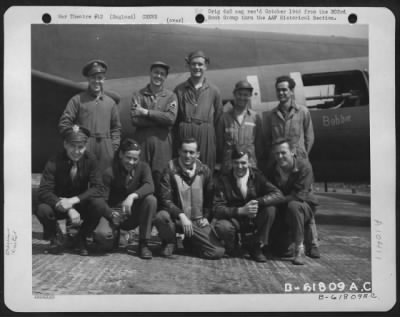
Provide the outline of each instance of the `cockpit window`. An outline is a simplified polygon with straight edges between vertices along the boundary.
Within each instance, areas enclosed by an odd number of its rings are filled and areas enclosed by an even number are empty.
[[[345,71],[341,72],[335,72],[311,74],[304,74],[302,77],[307,106],[310,110],[327,109],[335,109],[348,107],[365,106],[369,105],[369,98],[367,84],[368,77],[361,71]]]

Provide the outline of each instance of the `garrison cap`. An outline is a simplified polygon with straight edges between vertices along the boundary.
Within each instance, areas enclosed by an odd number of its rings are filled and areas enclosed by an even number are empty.
[[[64,134],[64,139],[65,141],[70,143],[75,142],[86,142],[90,136],[90,131],[87,129],[83,127],[77,126],[79,125],[75,125],[70,128],[67,129]]]
[[[231,159],[235,160],[240,158],[247,154],[249,156],[250,156],[249,152],[245,149],[243,147],[235,146],[232,151],[231,155]]]
[[[134,151],[140,151],[141,149],[141,147],[138,142],[130,138],[127,138],[123,140],[122,141],[119,148],[120,153],[121,152]]]
[[[151,64],[150,69],[151,70],[155,67],[160,67],[164,68],[167,72],[167,74],[168,74],[170,67],[169,65],[161,61],[156,61]]]
[[[204,58],[206,63],[209,64],[210,62],[209,56],[208,58],[203,51],[199,50],[196,51],[192,52],[185,58],[185,59],[187,63],[191,63],[190,62],[193,58],[200,57]]]
[[[106,63],[104,61],[96,59],[97,60],[92,60],[87,63],[83,68],[82,70],[82,74],[86,77],[88,77],[94,74],[99,73],[104,73],[106,72],[108,67]]]
[[[237,82],[235,86],[234,91],[235,93],[238,90],[244,89],[249,90],[252,92],[253,90],[253,86],[246,80],[242,80],[238,82]]]

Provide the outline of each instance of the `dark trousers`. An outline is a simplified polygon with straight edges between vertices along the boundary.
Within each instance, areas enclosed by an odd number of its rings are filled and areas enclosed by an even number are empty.
[[[84,238],[90,235],[96,227],[100,219],[103,214],[104,208],[104,200],[100,198],[94,198],[87,201],[78,204],[73,207],[79,212],[80,216],[83,221],[80,230],[82,238]],[[44,236],[52,240],[56,236],[57,220],[64,219],[68,218],[68,212],[64,213],[52,208],[49,204],[41,203],[38,207],[36,215],[43,226]]]
[[[252,236],[253,243],[261,243],[264,245],[269,245],[269,240],[270,232],[276,216],[276,207],[272,206],[264,207],[259,210],[256,217],[250,221],[247,217],[241,221],[237,219],[220,219],[215,222],[215,229],[220,239],[224,241],[225,246],[229,252],[236,248],[237,244],[237,239],[238,233],[242,233],[242,238],[248,233],[253,233],[253,238]]]
[[[308,226],[310,222],[313,217],[313,212],[310,206],[306,202],[292,201],[287,204],[285,212],[285,220],[288,226],[292,236],[292,240],[296,246],[303,244],[304,238],[305,226]]]
[[[131,215],[123,222],[121,224],[120,228],[123,230],[130,230],[134,229],[139,226],[139,240],[148,240],[151,238],[152,224],[154,217],[156,213],[157,205],[157,201],[154,195],[149,195],[141,199],[134,201],[131,211]]]
[[[280,205],[276,220],[271,233],[272,244],[274,251],[278,254],[287,255],[293,253],[293,247],[298,246],[301,244],[305,243],[307,249],[314,245],[318,245],[314,215],[312,208],[305,202],[292,201],[287,204]]]
[[[189,240],[194,250],[200,257],[208,259],[219,259],[224,255],[225,251],[218,239],[212,226],[208,225],[204,227],[199,226],[196,221],[192,221],[193,227],[193,234],[190,238],[186,237],[184,238]],[[172,220],[170,215],[166,210],[162,210],[157,213],[154,223],[159,233],[159,236],[161,240],[167,243],[175,243],[176,239],[176,231],[182,232],[182,228],[180,222],[176,222]]]

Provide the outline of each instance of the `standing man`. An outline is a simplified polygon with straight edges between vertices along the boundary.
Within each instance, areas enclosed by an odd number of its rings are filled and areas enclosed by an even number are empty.
[[[250,246],[250,254],[253,260],[260,262],[266,262],[266,258],[264,254],[268,251],[270,230],[275,219],[276,208],[275,205],[283,201],[283,197],[281,192],[277,188],[267,181],[260,171],[250,166],[250,154],[235,147],[231,155],[232,161],[232,167],[228,174],[220,175],[216,187],[213,206],[214,216],[217,220],[215,224],[215,229],[218,235],[225,243],[225,247],[228,254],[234,254],[238,245],[237,237],[238,233],[242,233],[242,237],[249,233],[253,232],[252,242]]]
[[[229,111],[224,112],[216,129],[217,143],[217,161],[221,166],[222,173],[226,173],[230,172],[232,165],[231,156],[235,147],[239,147],[249,153],[249,164],[253,167],[257,167],[257,160],[260,156],[260,152],[263,148],[262,139],[262,126],[260,117],[256,112],[250,109],[251,105],[251,100],[253,89],[252,85],[247,80],[243,80],[236,83],[233,93],[235,99],[232,107]]]
[[[290,76],[281,76],[276,79],[275,85],[277,97],[280,103],[272,111],[263,113],[263,126],[265,133],[267,151],[270,151],[272,144],[279,138],[290,138],[293,142],[295,153],[298,157],[308,158],[308,155],[312,148],[314,141],[314,135],[313,126],[310,113],[307,107],[300,105],[295,102],[295,93],[294,95],[295,82]]]
[[[159,195],[159,185],[162,172],[166,168],[168,163],[172,158],[172,153],[173,149],[171,129],[175,122],[177,114],[177,102],[176,95],[171,91],[164,88],[164,82],[168,76],[169,66],[163,62],[157,61],[150,66],[150,83],[144,88],[133,94],[131,105],[131,114],[132,124],[136,127],[135,138],[141,145],[141,159],[149,164],[152,171],[156,194]]]
[[[140,161],[141,149],[138,143],[131,139],[123,140],[115,158],[113,166],[108,168],[103,175],[103,181],[105,189],[105,195],[109,207],[106,212],[106,217],[123,230],[132,230],[139,226],[139,256],[143,259],[152,259],[152,253],[147,244],[151,237],[152,223],[157,207],[157,201],[153,194],[154,192],[154,186],[150,168],[147,163]],[[115,218],[122,219],[122,223],[115,221]],[[114,211],[110,208],[120,210],[120,212]]]
[[[96,227],[104,210],[104,202],[102,198],[102,188],[101,176],[98,169],[96,158],[90,153],[86,151],[87,143],[90,134],[87,129],[76,125],[64,131],[64,150],[48,161],[43,172],[38,194],[40,203],[38,207],[37,214],[38,219],[42,223],[44,231],[44,236],[50,240],[49,253],[60,254],[63,250],[63,235],[57,221],[59,219],[66,219],[70,221],[72,225],[80,226],[79,243],[79,253],[83,256],[88,255],[86,244],[86,238],[91,235],[93,231]]]
[[[200,155],[199,160],[208,166],[213,172],[216,161],[216,144],[215,127],[222,113],[222,103],[219,89],[205,79],[205,73],[210,60],[202,51],[196,51],[189,54],[186,61],[190,71],[190,78],[186,81],[178,85],[175,90],[178,100],[178,115],[176,127],[177,131],[177,139],[178,145],[183,139],[190,138],[195,138],[198,142]]]
[[[295,251],[295,255],[293,263],[297,265],[303,265],[305,256],[304,247],[305,228],[313,218],[316,210],[317,202],[312,189],[313,177],[313,173],[311,165],[308,160],[295,155],[295,151],[296,147],[287,139],[282,138],[276,140],[273,145],[272,152],[275,158],[275,164],[272,168],[269,174],[271,182],[280,189],[285,197],[285,203],[279,206],[279,210],[278,214],[283,217],[283,221],[289,228],[289,234],[291,234],[290,242],[294,243]],[[279,235],[278,239],[283,240],[286,233],[281,231]],[[315,249],[315,246],[310,247]]]
[[[284,138],[289,138],[293,145],[293,150],[297,157],[307,159],[314,143],[314,135],[313,126],[310,113],[307,107],[300,105],[295,102],[295,93],[294,95],[295,81],[289,76],[281,76],[276,79],[275,85],[277,97],[280,103],[272,111],[263,113],[263,126],[265,133],[266,147],[268,155],[270,155],[267,166],[273,164],[274,157],[271,152],[271,146],[277,139]],[[319,258],[318,239],[318,235],[316,227],[315,219],[313,216],[306,229],[307,233],[307,240],[311,239],[311,243],[313,246],[311,256],[315,258]],[[263,167],[263,172],[269,167]]]
[[[68,103],[60,119],[58,127],[61,134],[63,135],[67,129],[71,128],[75,124],[85,127],[92,133],[87,146],[89,152],[93,153],[99,161],[99,168],[102,170],[111,165],[114,153],[119,148],[121,127],[118,108],[113,99],[104,94],[103,89],[107,67],[106,62],[99,60],[94,60],[87,63],[82,70],[82,74],[87,78],[88,86],[87,90],[73,97]]]
[[[179,157],[169,162],[169,166],[164,172],[161,182],[161,198],[159,202],[161,209],[156,216],[154,223],[157,228],[162,244],[161,254],[166,257],[170,257],[173,253],[175,247],[176,237],[176,229],[184,233],[184,246],[195,252],[201,257],[209,259],[216,259],[221,258],[224,254],[224,249],[219,242],[209,221],[212,204],[213,191],[212,174],[209,168],[198,160],[199,155],[198,144],[196,140],[192,138],[190,139],[184,139],[179,150]]]

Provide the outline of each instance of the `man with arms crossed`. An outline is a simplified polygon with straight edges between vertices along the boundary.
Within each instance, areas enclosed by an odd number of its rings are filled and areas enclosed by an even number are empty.
[[[132,124],[136,127],[135,134],[135,139],[141,146],[141,159],[150,165],[154,182],[156,195],[159,195],[159,185],[162,173],[167,166],[168,162],[172,159],[173,143],[171,129],[175,122],[177,114],[177,102],[176,95],[171,91],[164,87],[164,82],[168,76],[169,66],[163,62],[157,61],[150,66],[150,83],[144,88],[133,94],[131,105],[131,116]]]

